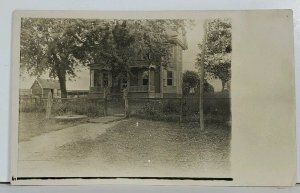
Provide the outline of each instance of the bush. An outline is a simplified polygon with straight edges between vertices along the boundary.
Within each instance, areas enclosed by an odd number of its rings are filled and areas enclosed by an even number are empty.
[[[26,98],[28,99],[20,99],[19,102],[19,111],[22,112],[45,112],[45,105],[43,101],[41,100],[35,100],[31,98]]]
[[[168,100],[163,100],[162,105],[162,111],[165,113],[175,113],[180,114],[181,110],[181,108],[180,99],[166,99]]]
[[[20,104],[19,109],[20,112],[45,112],[45,109],[43,105],[29,104],[23,105],[25,104]]]
[[[103,105],[101,101],[85,100],[80,100],[76,99],[78,100],[69,100],[65,101],[55,102],[52,107],[52,114],[54,115],[58,115],[73,114],[86,115],[90,117],[103,116],[104,114],[104,109]]]
[[[162,99],[160,100],[155,100],[151,101],[147,100],[146,102],[141,103],[141,101],[132,103],[129,109],[136,109],[135,111],[131,111],[131,115],[142,118],[154,120],[167,121],[180,121],[181,108],[180,99]],[[204,98],[204,104],[203,108],[205,121],[208,122],[225,122],[230,120],[231,118],[230,103],[230,99],[226,98]],[[199,99],[195,98],[187,98],[182,100],[182,115],[183,121],[190,121],[195,122],[199,121]],[[133,106],[135,108],[131,108]]]
[[[180,119],[180,108],[178,112],[178,104],[180,106],[180,101],[168,100],[158,100],[156,101],[146,101],[148,102],[142,104],[141,107],[134,112],[131,112],[131,115],[136,117],[148,119],[158,121],[172,121],[172,122],[181,120]]]

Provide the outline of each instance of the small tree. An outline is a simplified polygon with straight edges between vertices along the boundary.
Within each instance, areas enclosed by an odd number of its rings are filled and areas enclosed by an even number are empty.
[[[198,55],[196,62],[196,66],[199,67],[203,61],[204,63],[204,67],[206,78],[220,79],[222,83],[222,92],[224,89],[225,85],[231,78],[231,50],[232,52],[231,43],[231,24],[230,20],[224,19],[214,19],[207,22],[206,43],[205,45],[199,44],[199,47],[201,51]],[[202,56],[204,47],[205,49],[205,56]]]
[[[197,93],[198,94],[199,94],[200,78],[198,73],[194,71],[190,71],[188,70],[183,73],[183,85],[182,83],[183,95],[185,96],[189,95],[190,91],[192,88],[196,89]],[[205,93],[209,93],[214,92],[214,89],[212,85],[208,83],[206,79],[204,79],[204,91]]]
[[[183,84],[182,82],[183,95],[185,95],[185,96],[189,94],[190,93],[190,89],[195,88],[199,88],[200,79],[198,73],[197,73],[193,71],[185,71],[183,74]]]

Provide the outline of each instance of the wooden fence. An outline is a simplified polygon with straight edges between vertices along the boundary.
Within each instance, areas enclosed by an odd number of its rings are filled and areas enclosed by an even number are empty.
[[[135,117],[145,118],[153,120],[180,121],[198,121],[199,117],[199,98],[195,97],[186,97],[182,98],[128,98],[128,113],[127,115]],[[53,99],[53,103],[51,111],[52,116],[60,115],[73,114],[86,115],[92,117],[121,114],[125,114],[125,108],[124,99],[120,97],[113,97],[106,100],[103,98],[95,98],[85,97],[83,98],[71,98],[63,99],[57,98]],[[231,106],[229,97],[209,95],[204,97],[204,104],[203,109],[205,118],[214,121],[227,121],[231,119]],[[47,99],[31,98],[20,98],[20,112],[34,112],[38,113],[46,111]]]

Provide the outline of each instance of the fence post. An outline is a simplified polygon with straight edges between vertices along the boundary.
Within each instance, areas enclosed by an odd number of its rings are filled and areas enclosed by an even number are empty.
[[[129,113],[128,111],[129,107],[128,102],[128,92],[127,88],[124,88],[123,91],[124,106],[124,116],[127,117],[128,117]]]
[[[108,115],[107,102],[107,89],[108,88],[104,87],[104,116],[107,116]]]
[[[49,91],[47,100],[46,115],[46,119],[49,119],[51,117],[51,113],[52,103],[53,102],[52,97],[52,93],[50,92]]]
[[[181,97],[180,100],[180,124],[182,121],[183,107],[183,97]]]

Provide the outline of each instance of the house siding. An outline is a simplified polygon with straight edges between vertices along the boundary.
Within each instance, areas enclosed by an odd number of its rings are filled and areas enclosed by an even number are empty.
[[[128,96],[134,98],[150,98],[173,97],[180,98],[182,95],[182,52],[184,48],[178,43],[171,43],[172,47],[170,49],[171,54],[170,63],[167,67],[162,67],[154,69],[149,70],[149,80],[148,85],[143,85],[143,71],[148,68],[143,69],[139,68],[145,64],[145,68],[147,65],[142,61],[137,61],[136,65],[131,65],[131,70],[135,69],[135,74],[137,75],[137,79],[131,77],[127,83],[129,90]],[[92,74],[97,70],[101,70],[100,75],[104,71],[110,71],[110,69],[104,69],[99,65],[95,64],[90,67],[90,82],[90,92],[89,96],[96,97],[103,97],[103,87],[99,85],[99,87],[95,86],[95,82],[92,80],[96,79],[95,74]],[[111,90],[111,95],[118,96],[122,96],[122,91],[120,81],[115,82],[111,82],[112,85],[109,86]],[[172,85],[167,85],[167,71],[172,71]],[[130,80],[135,80],[134,84],[130,85]],[[149,85],[148,89],[144,88]],[[102,76],[97,78],[101,78]]]
[[[48,93],[51,92],[51,89],[47,88],[44,88],[43,91],[43,98],[48,98]]]
[[[35,81],[32,86],[31,88],[32,90],[32,95],[35,96],[42,97],[42,89],[37,81]]]

